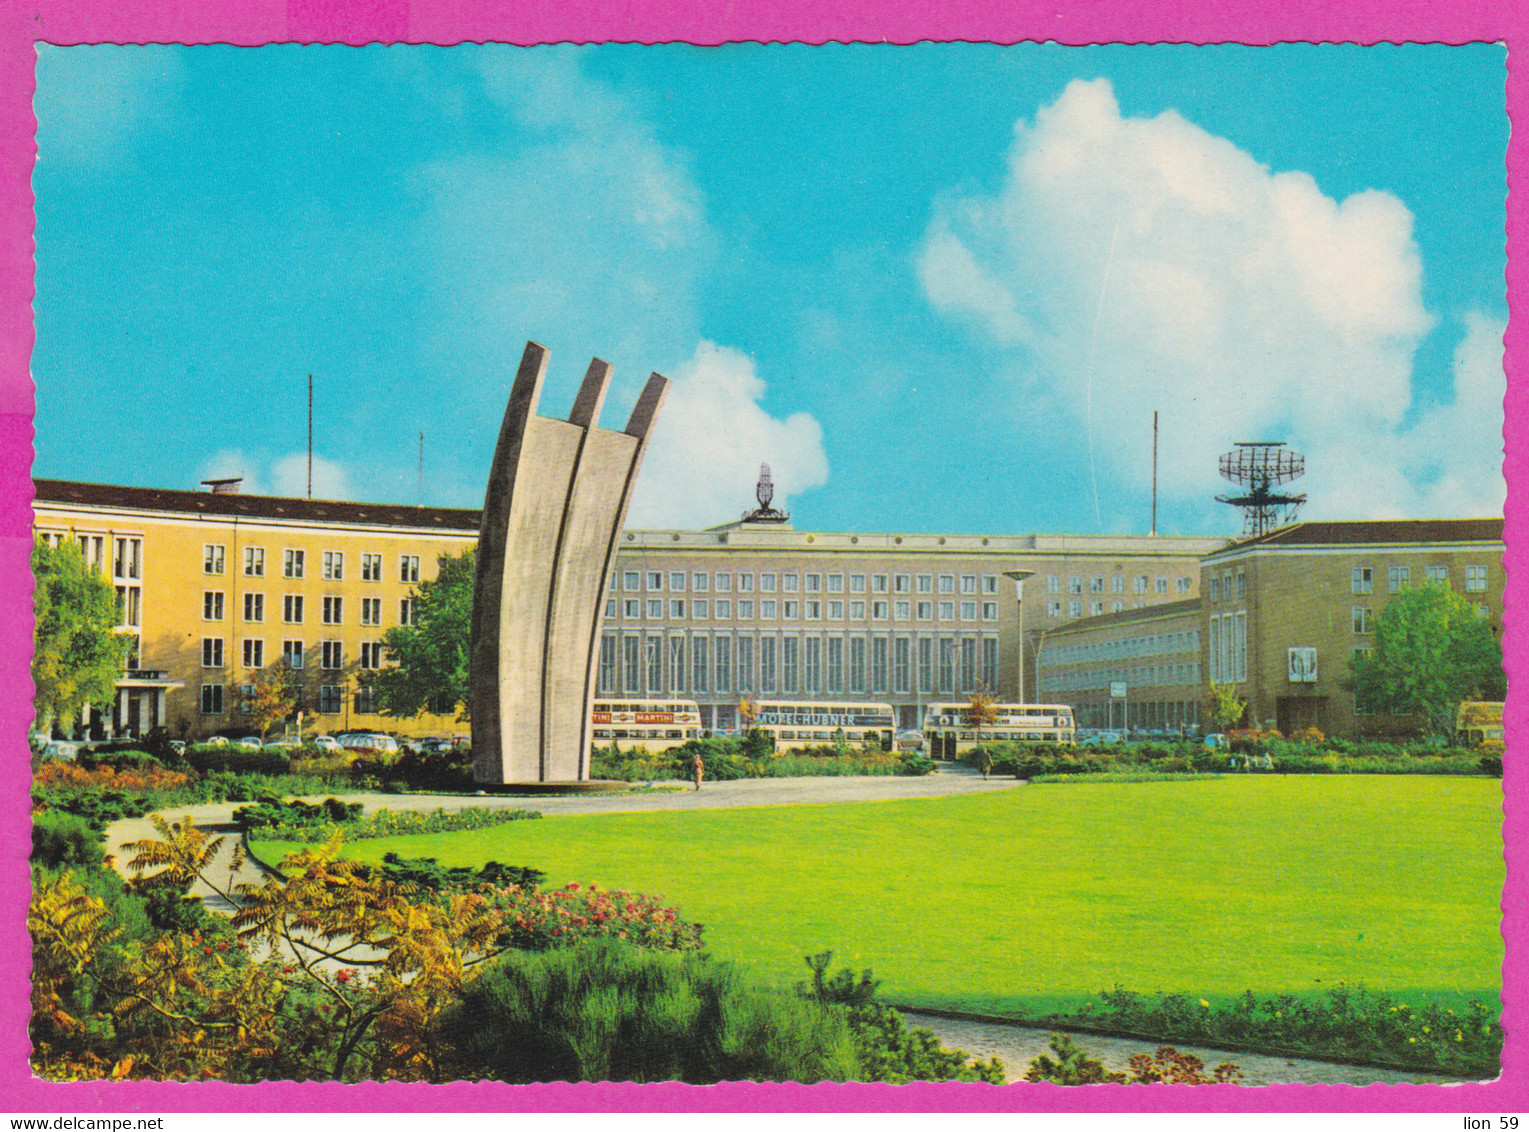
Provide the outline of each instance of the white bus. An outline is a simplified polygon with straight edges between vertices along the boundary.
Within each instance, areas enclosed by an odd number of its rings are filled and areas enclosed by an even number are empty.
[[[591,738],[594,746],[603,746],[622,740],[629,746],[641,745],[652,751],[668,750],[700,735],[701,721],[697,702],[689,700],[623,700],[602,699],[593,702]]]
[[[996,720],[981,727],[981,742],[1021,741],[1072,744],[1075,740],[1075,725],[1071,706],[1064,704],[1018,704],[995,703]],[[929,758],[952,759],[978,745],[977,729],[967,724],[968,703],[933,703],[926,708],[923,730]]]
[[[747,711],[741,725],[745,729],[752,726],[768,734],[777,748],[845,743],[859,745],[868,741],[874,742],[883,750],[892,750],[895,727],[895,715],[891,706],[884,703],[809,701],[756,701],[751,704],[752,723],[748,722]]]

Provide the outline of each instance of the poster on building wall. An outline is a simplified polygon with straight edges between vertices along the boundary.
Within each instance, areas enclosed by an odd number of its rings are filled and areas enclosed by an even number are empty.
[[[1287,654],[1288,680],[1293,683],[1313,683],[1317,681],[1317,650],[1312,646],[1288,647]]]

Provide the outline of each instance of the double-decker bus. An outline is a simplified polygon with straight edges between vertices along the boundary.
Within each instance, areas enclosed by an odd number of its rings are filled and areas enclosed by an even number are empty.
[[[626,741],[630,745],[641,745],[653,751],[668,750],[700,735],[701,723],[698,704],[691,700],[673,700],[599,699],[592,704],[591,739],[593,745],[606,745],[616,741]]]
[[[892,707],[886,703],[806,701],[754,701],[745,705],[743,726],[757,728],[768,734],[777,749],[797,745],[811,746],[839,743],[861,744],[870,740],[889,752],[893,745],[895,717]]]
[[[1075,725],[1071,706],[1064,704],[1020,704],[994,703],[993,708],[997,719],[981,727],[981,742],[1028,741],[1072,744],[1075,740]],[[923,730],[929,758],[951,759],[978,745],[977,729],[966,722],[969,703],[935,703],[926,708]]]

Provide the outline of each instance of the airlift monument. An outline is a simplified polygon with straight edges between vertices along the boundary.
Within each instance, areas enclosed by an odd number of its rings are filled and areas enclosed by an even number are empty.
[[[652,373],[622,433],[596,427],[612,367],[596,358],[590,364],[567,421],[538,416],[536,411],[549,352],[533,341],[526,346],[511,392],[490,471],[479,536],[472,622],[470,704],[475,781],[487,785],[573,784],[589,779],[590,719],[605,589],[642,457],[667,390],[668,379]]]

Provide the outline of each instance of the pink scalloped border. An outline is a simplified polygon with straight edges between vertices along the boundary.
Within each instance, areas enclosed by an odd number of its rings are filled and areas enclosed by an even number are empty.
[[[1516,1111],[1529,1107],[1525,1038],[1525,855],[1529,826],[1520,798],[1529,776],[1510,756],[1504,780],[1508,881],[1502,905],[1506,941],[1504,1074],[1496,1083],[1462,1086],[1322,1086],[1064,1089],[1048,1086],[914,1085],[543,1086],[99,1083],[60,1085],[33,1081],[27,1066],[28,941],[24,924],[28,849],[26,733],[29,725],[31,380],[33,90],[34,43],[157,42],[256,44],[285,41],[340,43],[573,42],[884,41],[1231,42],[1505,42],[1509,47],[1507,94],[1510,117],[1526,105],[1525,77],[1516,54],[1529,27],[1529,7],[1495,0],[1455,0],[1448,10],[1427,0],[1347,0],[1155,5],[1139,0],[1090,5],[950,0],[945,2],[772,0],[748,5],[651,0],[614,4],[591,0],[542,0],[518,4],[507,14],[485,14],[473,0],[259,0],[235,5],[217,0],[151,0],[138,6],[111,0],[47,0],[6,4],[0,17],[0,395],[0,751],[7,769],[0,805],[0,1110],[11,1112],[349,1111],[1097,1111]],[[1510,752],[1529,731],[1529,710],[1520,691],[1529,675],[1529,647],[1515,625],[1526,534],[1521,482],[1529,392],[1521,361],[1529,347],[1521,321],[1511,317],[1507,334],[1507,665],[1512,688],[1508,710]],[[1526,138],[1515,129],[1508,150],[1509,307],[1524,289],[1525,200]]]

